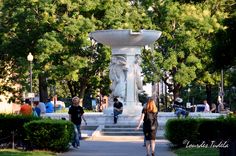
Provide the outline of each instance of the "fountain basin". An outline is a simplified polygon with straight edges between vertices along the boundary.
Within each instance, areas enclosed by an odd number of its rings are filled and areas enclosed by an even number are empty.
[[[100,30],[93,32],[92,32],[88,35],[93,39],[100,43],[114,47],[139,46],[143,46],[148,45],[152,43],[157,40],[160,36],[161,35],[161,31],[151,30],[141,30],[138,32],[133,32],[133,31],[128,29],[122,30],[114,30],[110,29],[112,30]]]

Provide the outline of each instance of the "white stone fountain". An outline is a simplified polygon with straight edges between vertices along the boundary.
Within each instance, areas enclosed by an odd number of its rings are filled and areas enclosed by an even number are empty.
[[[110,65],[110,78],[112,82],[111,88],[112,92],[110,96],[110,99],[113,99],[113,97],[118,96],[120,100],[124,105],[123,110],[123,114],[128,115],[140,114],[142,107],[138,99],[138,93],[143,91],[142,86],[140,60],[141,48],[145,46],[145,45],[149,45],[156,41],[160,37],[161,33],[160,31],[150,30],[141,30],[138,32],[134,32],[131,30],[98,30],[90,33],[90,37],[96,41],[96,42],[101,43],[105,45],[111,46],[112,50],[112,57]],[[110,100],[108,109],[103,112],[106,114],[111,114],[113,109],[113,102]]]

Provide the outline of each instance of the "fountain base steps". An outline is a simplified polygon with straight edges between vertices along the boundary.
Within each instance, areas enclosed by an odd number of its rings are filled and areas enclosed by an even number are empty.
[[[139,118],[140,120],[140,115],[120,115],[118,119],[118,123],[117,124],[113,124],[113,119],[114,119],[112,115],[105,115],[102,113],[85,113],[84,116],[87,121],[88,125],[85,125],[83,121],[82,124],[81,130],[82,134],[82,137],[86,139],[101,140],[142,140],[143,136],[142,129],[138,130],[140,131],[135,131],[135,128],[138,124]],[[166,122],[170,119],[177,118],[174,112],[159,112],[158,117],[158,122],[159,126],[157,132],[156,137],[162,139],[164,138],[164,130]],[[208,118],[212,119],[218,117],[223,114],[213,113],[190,113],[189,116],[193,118]],[[55,119],[60,119],[65,118],[67,121],[69,117],[68,113],[47,113],[45,117],[47,117]]]
[[[85,113],[84,116],[88,124],[93,126],[96,125],[96,126],[103,125],[112,125],[114,121],[113,115],[105,115],[102,113],[96,113],[90,112],[92,113]],[[122,125],[137,125],[140,118],[141,113],[138,115],[119,115],[118,122],[117,124]],[[164,126],[169,119],[177,118],[174,112],[159,112],[158,115],[158,120],[159,126]],[[223,114],[215,113],[189,113],[189,117],[194,118],[207,118],[211,119],[216,118],[222,115]],[[69,119],[69,117],[68,113],[47,113],[44,118],[61,119],[63,118],[67,120]],[[82,125],[84,125],[84,122],[82,122]]]
[[[135,129],[137,125],[126,125],[118,124],[114,124],[112,125],[102,125],[97,128],[97,129],[90,138],[92,140],[117,140],[115,141],[119,140],[134,141],[143,140],[143,135],[142,126],[139,130],[135,130]],[[156,138],[159,139],[164,139],[164,131],[163,127],[158,127]]]

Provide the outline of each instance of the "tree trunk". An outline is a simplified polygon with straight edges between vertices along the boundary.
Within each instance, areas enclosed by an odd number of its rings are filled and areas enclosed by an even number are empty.
[[[206,84],[206,92],[207,98],[206,99],[209,105],[212,103],[211,94],[212,87],[211,84]]]
[[[80,87],[79,98],[84,98],[86,87],[87,86],[83,85]]]
[[[180,91],[179,93],[181,86],[179,84],[176,84],[174,85],[173,94],[175,100],[177,97],[180,97]]]
[[[44,74],[42,73],[40,73],[38,77],[39,79],[39,92],[40,96],[39,94],[40,98],[40,102],[46,102],[48,97],[47,86],[46,78]]]
[[[82,81],[82,82],[79,86],[79,82],[77,81],[68,81],[68,82],[67,84],[69,89],[72,96],[72,97],[77,96],[80,98],[84,98],[85,92],[87,86],[87,82],[86,81]]]
[[[80,83],[79,88],[80,88],[79,95],[80,98],[84,98],[86,89],[87,89],[88,83],[87,79],[85,79],[81,81],[83,83]]]
[[[76,96],[74,89],[74,86],[72,85],[72,81],[67,81],[67,83],[71,96],[72,97]]]

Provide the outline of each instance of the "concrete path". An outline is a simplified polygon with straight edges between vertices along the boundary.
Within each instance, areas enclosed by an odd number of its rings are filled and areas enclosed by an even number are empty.
[[[146,148],[142,146],[144,142],[140,141],[98,141],[86,140],[82,140],[81,143],[81,147],[78,149],[71,148],[68,152],[58,154],[58,156],[146,156]],[[175,156],[177,155],[170,151],[169,146],[169,142],[166,140],[156,140],[156,151],[155,156]]]

